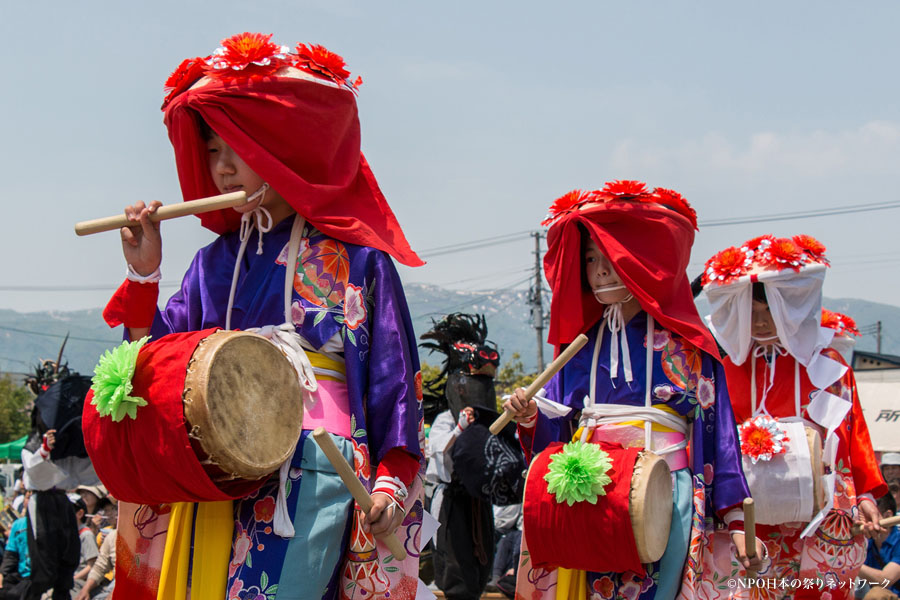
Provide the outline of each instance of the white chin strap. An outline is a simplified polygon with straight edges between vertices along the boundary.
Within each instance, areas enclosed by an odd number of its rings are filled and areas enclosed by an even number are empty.
[[[763,337],[751,336],[751,339],[757,342],[766,342],[774,340],[779,339],[777,334],[771,336]]]
[[[751,412],[753,416],[763,413],[769,415],[766,405],[766,399],[769,392],[773,388],[776,371],[777,358],[788,354],[787,350],[779,344],[775,343],[770,345],[758,345],[754,347],[751,353]],[[764,377],[764,386],[762,392],[762,397],[757,409],[757,395],[756,380],[757,358],[764,357],[768,377]],[[795,366],[796,376],[799,372],[798,362]],[[795,389],[795,395],[799,394],[799,390]]]
[[[592,290],[594,294],[601,293],[623,289],[625,289],[625,286],[620,284],[621,285],[605,286],[596,288]]]

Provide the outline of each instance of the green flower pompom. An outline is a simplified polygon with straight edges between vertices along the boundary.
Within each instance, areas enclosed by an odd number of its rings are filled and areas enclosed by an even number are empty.
[[[95,406],[100,416],[111,416],[114,422],[120,422],[126,415],[135,420],[137,407],[147,405],[147,401],[142,398],[129,396],[132,390],[132,378],[134,374],[138,353],[141,347],[150,339],[148,335],[135,342],[124,342],[112,351],[107,350],[100,358],[95,370],[91,388],[94,394],[91,404]]]
[[[548,492],[554,495],[559,503],[566,502],[570,506],[579,501],[586,501],[592,504],[596,504],[598,497],[606,494],[604,487],[612,481],[607,472],[613,467],[608,453],[595,444],[576,441],[565,444],[562,451],[551,456],[548,471],[544,478],[548,485]]]

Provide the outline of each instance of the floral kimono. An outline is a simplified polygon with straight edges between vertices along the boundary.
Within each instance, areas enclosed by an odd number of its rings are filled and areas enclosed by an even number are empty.
[[[712,309],[708,323],[728,356],[725,366],[734,411],[743,433],[741,448],[753,488],[771,504],[759,507],[756,536],[765,544],[768,555],[757,575],[767,584],[749,589],[728,583],[746,575],[729,553],[727,539],[718,534],[709,539],[704,554],[703,598],[853,598],[853,581],[867,556],[863,535],[851,532],[863,500],[869,500],[877,513],[872,495],[887,493],[873,450],[857,395],[854,375],[838,352],[830,347],[835,332],[821,324],[823,282],[828,264],[825,245],[808,235],[779,238],[765,234],[719,252],[707,261],[702,281]],[[820,477],[810,467],[817,443],[808,442],[809,430],[821,436],[824,475]],[[822,508],[813,504],[818,479],[824,491]],[[774,498],[783,490],[793,490],[796,503]],[[763,494],[765,483],[777,480],[779,485],[769,494]],[[767,475],[778,469],[777,479]]]
[[[836,476],[832,507],[816,530],[805,537],[800,537],[807,524],[802,522],[773,525],[757,524],[757,537],[764,542],[770,558],[757,576],[787,584],[782,587],[737,590],[728,586],[728,579],[740,577],[743,571],[728,553],[721,552],[722,539],[718,536],[711,543],[713,551],[706,554],[705,571],[710,574],[703,582],[703,597],[712,599],[737,597],[774,599],[807,597],[814,598],[853,598],[853,590],[851,585],[866,557],[866,544],[862,533],[853,535],[851,528],[858,512],[857,499],[861,494],[877,492],[884,486],[874,454],[862,411],[852,370],[848,370],[826,390],[850,404],[849,410],[836,431],[838,442],[833,471]],[[757,389],[763,390],[766,375],[774,366],[775,378],[766,398],[766,410],[773,418],[795,417],[794,368],[797,360],[786,354],[776,353],[774,364],[766,365],[767,356],[750,357],[757,362]],[[726,359],[726,373],[737,422],[743,422],[752,416],[750,392],[751,364],[749,360],[738,367]],[[800,395],[802,417],[811,421],[808,411],[812,394],[816,390],[805,369],[800,367]],[[838,352],[832,349],[824,349],[821,355],[847,366]],[[795,581],[800,585],[799,589],[791,587]]]
[[[330,345],[343,355],[350,410],[349,438],[343,449],[363,484],[371,491],[375,468],[391,449],[398,448],[419,456],[423,435],[421,380],[414,335],[399,278],[391,260],[381,251],[333,240],[307,224],[303,231],[296,274],[293,280],[292,319],[298,333],[316,348]],[[328,466],[304,431],[290,464],[285,487],[289,515],[293,521],[300,507],[316,506],[315,531],[325,531],[327,543],[313,549],[303,537],[283,538],[272,530],[280,481],[277,473],[255,493],[234,503],[234,533],[228,569],[227,599],[336,598],[414,598],[417,584],[419,533],[423,512],[420,476],[416,476],[405,504],[406,517],[397,534],[410,556],[401,563],[359,526],[362,511],[353,510],[348,493],[340,486],[332,489],[308,488],[305,474]],[[169,333],[223,326],[234,264],[240,242],[237,233],[223,235],[196,255],[178,292],[154,318],[151,335],[156,339]],[[232,328],[239,329],[281,324],[284,319],[284,272],[292,219],[285,219],[263,237],[263,254],[246,253],[242,262],[232,316]],[[120,509],[118,591],[130,598],[156,597],[171,507],[124,505]],[[305,590],[302,564],[311,564],[330,577],[326,589]],[[258,233],[253,233],[251,248],[256,248]]]
[[[675,486],[672,528],[666,553],[661,560],[644,566],[647,574],[588,572],[585,593],[562,597],[601,598],[673,598],[682,588],[684,597],[692,597],[700,578],[700,549],[705,538],[710,535],[719,516],[740,503],[749,494],[741,470],[734,422],[721,364],[680,336],[659,327],[653,332],[652,377],[652,404],[688,422],[691,449],[687,464],[672,473]],[[518,427],[526,453],[536,454],[554,441],[570,441],[577,428],[577,417],[590,391],[590,375],[597,336],[602,327],[599,323],[588,332],[589,341],[546,387],[546,397],[575,409],[568,417],[550,418],[539,412],[535,428]],[[598,357],[595,396],[597,403],[644,406],[645,392],[647,314],[641,311],[625,325],[634,380],[625,382],[623,364],[618,365],[617,384],[610,379],[610,330],[604,327]],[[533,568],[527,548],[528,531],[526,526],[520,564],[516,597],[529,600],[558,598],[562,592],[558,587],[558,569]],[[634,430],[631,442],[625,441],[623,445],[644,445],[643,427],[625,426]],[[591,540],[589,544],[604,544],[605,540]]]

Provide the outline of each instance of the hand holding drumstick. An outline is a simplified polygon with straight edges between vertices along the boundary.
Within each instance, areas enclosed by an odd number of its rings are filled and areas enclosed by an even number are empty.
[[[767,554],[763,544],[756,536],[755,515],[755,507],[751,498],[746,498],[743,503],[744,517],[744,532],[731,532],[732,541],[734,545],[738,560],[746,571],[746,578],[754,578],[757,572],[762,565],[762,556]],[[755,542],[748,547],[746,539],[751,539]]]
[[[527,389],[519,388],[513,394],[503,405],[504,413],[489,427],[492,434],[496,435],[512,420],[519,422],[527,421],[534,417],[538,409],[533,398],[543,387],[587,342],[587,337],[583,334],[579,334],[573,341],[535,380]]]
[[[382,540],[397,560],[404,560],[407,556],[404,546],[393,533],[402,520],[402,512],[395,509],[389,520],[384,518],[387,513],[385,504],[380,499],[376,505],[375,500],[367,491],[342,455],[325,429],[319,426],[312,434],[314,439],[331,463],[359,506],[366,515],[364,526],[368,526],[371,532]],[[380,495],[375,498],[386,498]]]

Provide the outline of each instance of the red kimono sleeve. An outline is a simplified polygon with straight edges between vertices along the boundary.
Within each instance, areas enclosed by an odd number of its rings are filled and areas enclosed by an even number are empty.
[[[866,493],[871,493],[876,499],[888,493],[888,489],[876,459],[868,429],[858,397],[856,382],[852,369],[848,369],[841,383],[851,393],[851,409],[848,415],[849,425],[846,442],[849,446],[849,451],[851,466],[851,471],[857,496]]]

